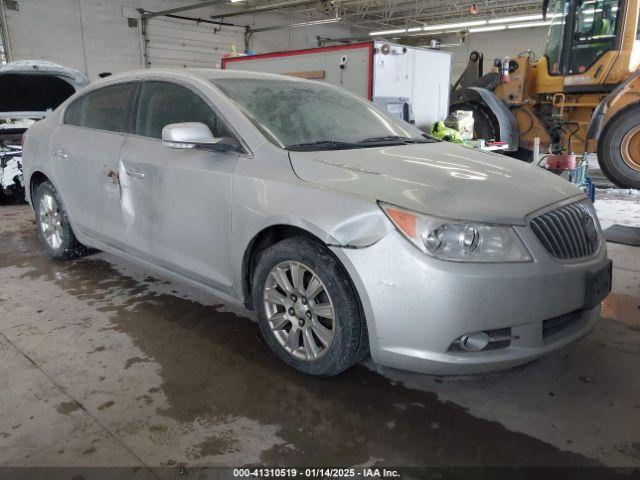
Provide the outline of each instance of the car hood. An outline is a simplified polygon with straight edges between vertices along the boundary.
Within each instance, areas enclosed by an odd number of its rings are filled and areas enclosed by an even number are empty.
[[[39,60],[22,60],[8,63],[0,68],[0,92],[11,92],[11,95],[0,95],[0,119],[13,119],[42,118],[52,111],[78,90],[89,83],[88,78],[82,73],[76,70],[53,63]]]
[[[292,167],[297,176],[304,180],[336,191],[363,196],[438,217],[491,223],[523,225],[527,214],[559,201],[581,194],[580,190],[564,179],[540,168],[506,156],[481,152],[445,142],[320,152],[290,152]]]

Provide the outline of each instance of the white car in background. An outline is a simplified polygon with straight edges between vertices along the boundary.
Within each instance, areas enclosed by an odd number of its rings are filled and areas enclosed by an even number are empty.
[[[21,137],[31,125],[49,114],[69,97],[89,83],[87,76],[76,70],[53,63],[39,60],[22,60],[8,63],[0,68],[0,198],[21,193],[23,189],[21,152]]]

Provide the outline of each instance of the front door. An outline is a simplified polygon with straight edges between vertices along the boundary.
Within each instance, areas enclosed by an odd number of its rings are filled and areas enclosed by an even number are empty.
[[[122,216],[120,202],[120,187],[118,181],[118,160],[124,141],[125,133],[128,129],[129,119],[136,84],[129,82],[106,86],[90,92],[71,103],[66,110],[63,123],[54,134],[50,151],[55,179],[75,226],[83,233],[113,246],[122,247],[123,237]]]
[[[235,152],[225,153],[175,149],[164,146],[161,140],[162,128],[168,124],[186,122],[200,122],[208,125],[215,136],[227,136],[214,110],[198,93],[181,85],[157,81],[148,81],[143,84],[140,94],[135,134],[127,138],[121,154],[120,177],[122,192],[122,210],[126,246],[134,255],[146,258],[151,262],[218,289],[227,290],[231,288],[232,278],[229,259],[230,241],[230,206],[233,174],[239,155]]]

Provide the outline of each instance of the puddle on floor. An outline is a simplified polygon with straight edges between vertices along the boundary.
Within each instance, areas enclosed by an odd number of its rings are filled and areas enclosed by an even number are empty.
[[[593,461],[582,456],[564,451],[526,435],[509,431],[497,423],[476,418],[454,404],[440,402],[433,393],[410,389],[360,365],[332,379],[317,379],[299,374],[282,364],[261,340],[255,321],[225,310],[224,304],[204,304],[178,295],[180,287],[174,286],[176,294],[164,293],[167,283],[149,277],[142,282],[124,274],[110,262],[92,256],[66,263],[52,261],[43,256],[30,223],[18,231],[0,234],[0,277],[3,267],[16,266],[27,269],[20,282],[42,281],[51,282],[75,298],[79,304],[109,315],[112,329],[126,335],[144,355],[123,360],[123,369],[142,361],[155,364],[162,383],[156,387],[168,400],[154,413],[186,425],[202,418],[214,418],[223,425],[226,420],[248,419],[261,425],[275,425],[280,442],[265,447],[260,456],[261,463],[284,465],[354,465],[367,463],[372,458],[397,465],[596,465]],[[186,456],[195,459],[237,450],[236,437],[220,433],[194,446]],[[107,344],[94,349],[91,355],[101,355],[111,347]],[[140,401],[154,408],[150,401],[141,396]],[[103,405],[105,413],[115,407]],[[164,432],[152,432],[161,439]],[[161,284],[160,293],[152,288]]]

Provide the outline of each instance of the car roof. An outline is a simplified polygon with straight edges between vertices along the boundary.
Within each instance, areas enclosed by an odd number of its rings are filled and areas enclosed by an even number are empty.
[[[131,80],[149,78],[156,78],[163,75],[170,77],[181,76],[189,76],[207,81],[218,79],[259,79],[284,80],[308,83],[316,83],[308,80],[295,77],[275,74],[249,71],[230,70],[197,68],[149,68],[151,69],[138,70],[120,73],[105,78],[95,83],[104,84],[119,81]]]

